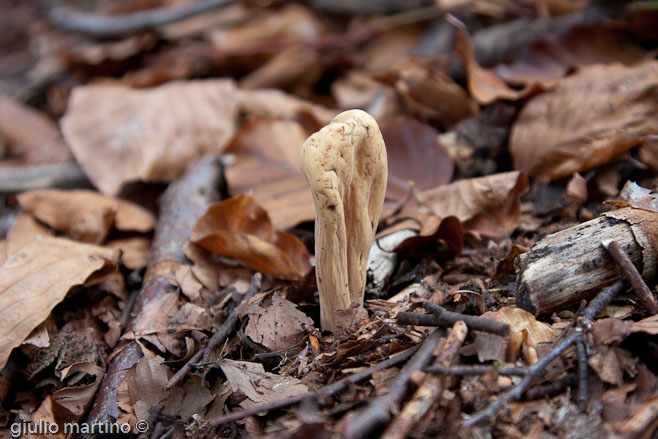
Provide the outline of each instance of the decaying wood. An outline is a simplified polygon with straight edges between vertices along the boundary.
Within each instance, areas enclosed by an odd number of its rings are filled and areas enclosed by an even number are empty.
[[[658,246],[658,213],[628,207],[605,213],[601,217],[561,231],[548,236],[536,244],[529,252],[519,256],[518,262],[517,305],[522,308],[539,316],[546,315],[578,303],[582,300],[591,298],[602,288],[620,279],[621,275],[616,265],[601,245],[601,241],[616,240],[645,278],[650,279],[657,274]]]
[[[502,336],[507,336],[510,331],[509,325],[505,323],[479,316],[472,316],[448,311],[437,305],[431,302],[424,302],[423,307],[434,315],[438,321],[438,326],[451,326],[459,321],[463,321],[470,330],[476,330],[496,334]]]
[[[136,300],[131,319],[127,326],[127,331],[132,331],[144,308],[150,301],[175,289],[164,275],[173,264],[185,262],[185,256],[182,249],[189,236],[194,225],[210,204],[220,199],[225,190],[225,185],[221,163],[216,158],[206,157],[190,168],[182,178],[167,189],[160,200],[160,217],[156,229],[149,261],[142,288]],[[123,381],[127,371],[143,357],[138,342],[130,341],[117,346],[118,354],[112,359],[95,399],[87,422],[113,422],[120,414],[116,399],[118,388]]]
[[[77,163],[59,163],[52,164],[25,166],[16,167],[12,166],[0,166],[0,192],[5,193],[15,193],[33,190],[51,188],[78,188],[91,187],[91,183],[82,169]]]

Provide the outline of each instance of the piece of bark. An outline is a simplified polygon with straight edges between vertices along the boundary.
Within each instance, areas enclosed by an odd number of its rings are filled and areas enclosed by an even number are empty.
[[[152,245],[152,250],[142,288],[134,306],[131,319],[128,324],[127,331],[132,331],[146,305],[152,300],[175,289],[167,279],[166,275],[173,264],[185,262],[183,246],[189,237],[192,229],[197,220],[211,204],[219,200],[225,192],[225,184],[221,163],[215,157],[206,157],[190,167],[180,180],[170,185],[160,200],[160,215]],[[137,342],[129,341],[120,345],[115,349],[120,352],[112,359],[96,397],[87,421],[92,422],[114,422],[120,414],[116,399],[118,388],[123,381],[127,371],[142,358],[142,352]]]
[[[616,240],[647,281],[657,274],[658,246],[658,213],[629,207],[605,213],[598,218],[550,235],[540,241],[528,252],[519,256],[518,262],[517,305],[539,317],[558,311],[592,297],[602,288],[613,283],[622,277],[616,265],[601,245],[601,241]]]

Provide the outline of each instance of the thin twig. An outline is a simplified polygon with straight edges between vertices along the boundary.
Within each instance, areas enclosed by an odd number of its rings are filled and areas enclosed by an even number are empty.
[[[658,314],[658,304],[651,291],[627,254],[623,250],[618,242],[614,240],[606,240],[601,243],[620,269],[625,278],[629,281],[638,298],[647,310],[652,315]]]
[[[0,192],[5,193],[13,193],[39,189],[58,188],[87,188],[92,186],[89,180],[79,164],[75,163],[58,163],[53,164],[18,166],[0,166]]]
[[[372,400],[368,406],[357,414],[348,418],[344,425],[344,437],[347,439],[354,439],[368,437],[373,430],[391,419],[391,412],[402,400],[407,392],[409,379],[414,372],[422,370],[430,360],[433,352],[440,339],[440,331],[436,330],[427,337],[414,356],[401,370],[389,387],[388,392]]]
[[[315,392],[311,392],[264,404],[237,412],[225,415],[209,420],[210,425],[216,426],[224,424],[262,413],[280,409],[296,405],[309,398],[314,398],[318,404],[324,405],[329,398],[335,394],[345,389],[351,384],[355,384],[370,377],[375,373],[400,364],[408,360],[417,351],[417,347],[413,347],[393,357],[370,367],[363,371],[356,373],[319,389]]]
[[[530,401],[539,399],[547,396],[552,397],[562,393],[569,387],[574,386],[579,383],[575,374],[570,374],[553,382],[535,386],[527,391],[524,399]]]
[[[430,373],[434,373],[446,375],[481,375],[494,372],[500,375],[519,376],[523,376],[527,374],[528,370],[527,368],[519,367],[498,367],[494,365],[459,365],[447,367],[440,365],[434,365],[425,368],[425,372]]]
[[[157,8],[125,14],[109,16],[77,12],[61,7],[55,7],[50,13],[50,18],[55,25],[64,30],[82,33],[91,36],[102,38],[121,36],[128,34],[151,29],[210,11],[210,10],[228,5],[236,2],[238,0],[207,0],[189,3],[183,6],[177,6]]]
[[[582,317],[577,328],[545,356],[528,368],[528,372],[521,381],[521,382],[501,395],[496,401],[491,404],[484,410],[476,414],[464,422],[464,426],[469,427],[475,426],[481,422],[496,415],[502,408],[507,406],[510,402],[519,400],[532,383],[542,375],[545,368],[553,361],[580,339],[584,333],[583,329],[591,325],[594,318],[619,292],[623,290],[624,286],[623,281],[618,281],[610,286],[603,289],[589,304],[585,309]]]
[[[207,362],[212,351],[220,345],[236,330],[239,319],[237,313],[233,312],[228,318],[219,330],[212,335],[205,349],[200,350],[193,355],[181,369],[174,374],[168,382],[167,387],[168,389],[179,383],[194,365],[200,361]],[[251,299],[260,289],[262,281],[262,275],[256,272],[252,277],[250,286],[247,291],[243,296],[241,302],[245,302]]]
[[[578,340],[576,344],[578,356],[578,395],[577,399],[578,407],[581,412],[584,412],[586,408],[588,400],[588,365],[586,347],[582,340]]]
[[[432,313],[433,313],[439,322],[439,326],[451,326],[458,321],[462,320],[467,326],[469,330],[474,330],[492,333],[503,336],[507,336],[511,332],[508,324],[485,318],[478,316],[472,316],[448,311],[437,305],[431,302],[423,302],[423,308]]]

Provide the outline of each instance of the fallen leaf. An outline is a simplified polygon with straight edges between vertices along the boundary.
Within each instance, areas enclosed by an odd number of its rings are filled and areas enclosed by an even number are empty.
[[[169,395],[169,391],[167,388],[168,378],[168,369],[163,363],[165,359],[149,351],[145,351],[145,355],[139,360],[135,366],[135,374],[134,381],[131,386],[131,399],[134,403],[135,413],[138,419],[148,419],[150,413],[152,409],[166,399]]]
[[[533,44],[521,52],[511,64],[499,64],[494,68],[495,74],[510,84],[526,86],[536,84],[545,89],[553,87],[559,79],[567,75],[571,70],[597,64],[609,64],[617,62],[627,65],[631,65],[641,61],[647,55],[646,51],[632,42],[625,31],[606,28],[601,26],[573,27],[564,32],[550,34],[543,40]]]
[[[620,202],[608,202],[618,207],[624,207],[629,206],[638,209],[643,209],[652,212],[658,213],[658,193],[646,188],[640,186],[633,182],[628,181],[624,186],[620,192],[619,197],[622,201]]]
[[[272,351],[277,351],[289,348],[301,342],[305,332],[305,328],[313,328],[313,321],[307,315],[302,312],[291,302],[283,298],[276,292],[256,303],[252,303],[247,311],[247,315],[249,319],[244,331],[245,335]]]
[[[44,115],[35,109],[30,108],[6,96],[0,95],[0,137],[6,141],[7,154],[12,164],[41,164],[70,162],[73,157],[56,124]]]
[[[207,153],[217,154],[223,151],[226,143],[233,133],[238,110],[235,86],[231,80],[197,80],[199,81],[174,82],[152,89],[133,89],[120,85],[99,84],[76,87],[72,92],[68,109],[61,123],[64,135],[76,158],[92,181],[105,195],[116,195],[124,183],[135,180],[154,181],[171,181],[180,176],[189,164]]]
[[[594,322],[592,332],[596,345],[607,345],[620,342],[628,336],[632,330],[632,327],[636,324],[633,322],[612,318],[606,318],[604,319],[600,319]]]
[[[467,74],[468,89],[471,95],[481,104],[486,105],[500,99],[516,100],[526,96],[532,91],[532,87],[527,87],[521,91],[513,89],[509,86],[491,70],[483,68],[479,65],[475,58],[474,50],[472,41],[464,24],[450,15],[448,21],[457,27],[456,44],[456,49],[465,67]]]
[[[32,242],[40,235],[46,236],[53,235],[53,232],[48,228],[41,224],[32,216],[26,213],[21,213],[16,219],[12,227],[8,232],[6,241],[7,245],[7,254],[13,253],[24,246]]]
[[[85,378],[85,384],[79,384],[62,388],[54,392],[52,396],[55,402],[66,409],[78,418],[82,416],[91,403],[101,382],[105,373],[104,369],[94,364],[86,362],[80,362],[67,367],[60,372],[62,381],[77,373],[76,380],[79,381],[81,377],[88,376],[92,379]]]
[[[465,230],[493,239],[501,238],[510,234],[517,226],[520,219],[520,202],[519,197],[528,189],[528,180],[524,173],[516,172],[508,172],[477,178],[461,180],[419,193],[417,197],[421,204],[427,207],[436,215],[442,218],[449,216],[456,216],[463,224]]]
[[[137,236],[127,238],[115,239],[107,243],[107,246],[120,251],[120,262],[127,268],[133,270],[139,269],[145,267],[147,264],[151,249],[151,239],[146,237]]]
[[[596,373],[601,380],[609,384],[620,385],[623,383],[623,371],[621,362],[617,354],[618,348],[606,345],[597,345],[594,354],[588,357],[588,364]]]
[[[251,197],[241,195],[213,204],[197,222],[193,229],[190,240],[211,252],[236,259],[253,269],[278,278],[289,279],[298,279],[304,276],[310,268],[308,251],[298,238],[285,232],[274,230],[268,215]]]
[[[658,137],[650,137],[646,139],[639,149],[639,155],[643,162],[653,169],[654,171],[658,171]]]
[[[520,308],[514,307],[504,307],[494,312],[488,311],[481,316],[487,318],[501,322],[506,323],[510,326],[510,332],[518,332],[527,331],[527,338],[530,343],[535,346],[540,343],[551,342],[555,338],[556,334],[551,326],[537,320],[534,315]]]
[[[24,193],[16,197],[24,210],[56,230],[67,233],[75,240],[97,244],[103,243],[112,226],[123,231],[132,231],[147,232],[153,229],[155,225],[155,218],[153,214],[141,207],[127,201],[104,196],[92,191],[82,190],[37,190]]]
[[[560,81],[554,89],[534,98],[523,108],[512,129],[510,140],[510,151],[515,167],[544,182],[555,180],[605,164],[640,143],[649,135],[658,132],[658,123],[653,116],[658,110],[658,88],[655,81],[658,76],[658,61],[650,61],[635,67],[627,67],[617,64],[606,66],[597,65],[584,68],[579,72]]]
[[[180,337],[176,334],[170,332],[170,320],[178,311],[178,293],[174,292],[162,294],[154,298],[147,303],[139,314],[134,325],[134,337],[143,339],[151,343],[163,352],[168,351],[175,355],[180,356],[182,352],[180,344]]]
[[[437,141],[438,132],[430,126],[408,117],[399,116],[388,121],[383,122],[381,131],[386,145],[388,160],[388,174],[387,199],[401,200],[408,193],[410,184],[421,191],[449,183],[452,179],[454,168],[454,163]]]
[[[96,271],[116,265],[118,256],[114,250],[60,238],[42,237],[27,245],[9,256],[4,265],[0,269],[0,312],[2,316],[0,320],[0,370],[4,367],[13,348],[21,344],[26,337],[40,324],[46,319],[53,308],[64,299],[69,290],[74,286],[84,284]]]
[[[260,117],[265,118],[289,120],[298,120],[306,115],[311,116],[318,126],[318,129],[330,123],[338,112],[316,104],[311,103],[288,94],[276,89],[260,89],[256,90],[238,90],[236,97],[238,100],[241,111],[254,118]]]
[[[231,194],[251,195],[257,203],[267,211],[275,228],[282,229],[294,226],[300,222],[312,220],[316,214],[311,192],[305,179],[299,168],[299,152],[303,143],[309,135],[299,123],[292,121],[263,119],[256,119],[242,126],[231,141],[226,151],[235,154],[237,162],[226,169],[226,176]]]
[[[658,315],[654,315],[633,323],[631,330],[632,333],[638,332],[642,332],[653,335],[658,335]]]
[[[240,391],[246,395],[247,399],[239,404],[245,409],[262,404],[300,395],[308,392],[308,388],[297,379],[293,377],[277,375],[269,372],[264,372],[263,364],[243,361],[236,361],[225,359],[219,364],[234,393]]]

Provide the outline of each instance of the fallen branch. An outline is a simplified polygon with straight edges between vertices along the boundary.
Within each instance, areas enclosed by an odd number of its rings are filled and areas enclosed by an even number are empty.
[[[430,373],[435,373],[445,375],[481,375],[489,373],[495,373],[499,375],[522,376],[527,374],[527,368],[521,367],[500,367],[493,365],[462,365],[450,366],[436,365],[437,364],[425,368],[425,372]]]
[[[0,193],[15,193],[38,189],[55,188],[73,188],[92,187],[91,183],[82,169],[77,163],[59,163],[55,164],[18,166],[0,166]]]
[[[307,399],[312,398],[320,405],[326,405],[327,401],[330,397],[352,385],[371,377],[375,373],[393,367],[406,361],[417,352],[417,348],[413,347],[397,355],[372,366],[367,369],[349,376],[319,389],[315,392],[309,392],[304,394],[291,397],[270,403],[264,404],[209,420],[210,425],[216,426],[242,419],[251,416],[296,405]]]
[[[116,37],[141,31],[149,30],[187,18],[207,12],[213,9],[225,6],[235,2],[238,0],[204,0],[190,3],[180,6],[157,8],[126,14],[109,16],[77,12],[61,7],[54,7],[50,13],[50,18],[54,25],[61,29],[85,34],[90,36],[102,38]]]
[[[431,302],[423,302],[423,308],[433,313],[439,322],[439,326],[453,325],[458,321],[463,321],[467,326],[469,330],[476,330],[496,334],[501,336],[505,336],[509,335],[510,329],[508,324],[478,316],[472,316],[448,311]]]
[[[175,289],[165,277],[172,265],[185,262],[185,256],[182,250],[196,221],[214,201],[220,199],[225,189],[221,164],[216,158],[206,157],[190,168],[180,180],[170,185],[163,195],[160,202],[161,209],[142,289],[137,297],[131,319],[128,323],[126,331],[132,331],[145,306],[152,300]],[[110,422],[119,417],[120,413],[117,403],[117,392],[128,370],[139,361],[143,354],[138,343],[133,340],[120,344],[116,349],[118,354],[113,357],[95,399],[87,422]]]
[[[628,207],[608,212],[595,219],[550,235],[535,244],[530,251],[519,256],[519,267],[517,290],[517,305],[522,308],[538,316],[544,316],[559,311],[593,297],[596,292],[620,279],[621,275],[600,242],[615,240],[626,252],[635,266],[641,267],[642,275],[646,280],[656,275],[658,258],[656,241],[658,234],[658,213]]]
[[[374,429],[388,422],[391,418],[391,411],[400,404],[408,390],[408,384],[412,374],[422,370],[429,361],[440,339],[440,331],[435,329],[425,340],[414,356],[400,371],[389,387],[388,392],[372,400],[367,407],[358,413],[349,415],[343,427],[343,434],[346,439],[354,439],[368,437]]]
[[[237,328],[239,318],[234,308],[234,312],[229,316],[220,329],[213,334],[205,348],[200,350],[193,355],[182,368],[173,375],[168,382],[167,387],[168,389],[179,383],[194,365],[199,362],[208,362],[211,352],[222,344]],[[241,303],[248,302],[260,289],[262,281],[262,275],[256,272],[251,279],[251,283],[247,291],[241,298]]]
[[[497,400],[491,404],[484,410],[476,414],[464,422],[464,426],[469,427],[475,426],[483,421],[496,415],[502,408],[507,406],[510,402],[519,400],[530,386],[536,379],[540,378],[547,366],[575,343],[580,340],[584,333],[584,329],[590,326],[593,322],[594,317],[620,292],[624,289],[624,285],[622,281],[617,281],[612,285],[603,289],[588,305],[585,309],[576,329],[551,350],[546,356],[542,357],[539,361],[528,368],[528,372],[521,381],[521,382],[499,396]]]

